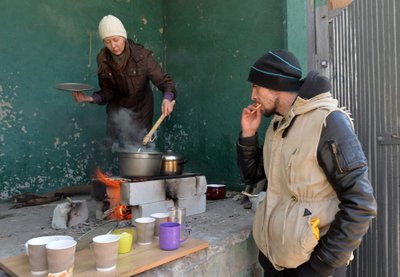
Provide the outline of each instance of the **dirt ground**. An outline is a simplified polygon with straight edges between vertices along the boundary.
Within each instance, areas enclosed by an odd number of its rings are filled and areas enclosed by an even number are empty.
[[[95,201],[91,200],[89,196],[81,196],[77,197],[72,197],[73,200],[87,200],[89,211],[89,220],[82,224],[63,230],[56,230],[51,228],[52,217],[54,209],[58,204],[66,202],[66,200],[63,200],[45,205],[25,207],[14,209],[12,207],[14,203],[4,202],[0,203],[0,259],[20,254],[24,252],[24,246],[26,241],[33,237],[51,235],[68,235],[77,238],[99,224],[101,223],[95,219]]]
[[[67,229],[56,230],[51,228],[52,217],[55,207],[59,204],[66,202],[66,200],[63,200],[44,205],[24,207],[15,209],[12,202],[0,202],[0,259],[1,259],[25,253],[25,242],[34,237],[52,235],[69,235],[76,239],[103,222],[95,219],[95,201],[91,199],[89,195],[85,196],[82,196],[70,197],[74,200],[86,200],[88,205],[89,213],[89,218],[87,222],[78,225]],[[9,276],[0,269],[0,277]]]

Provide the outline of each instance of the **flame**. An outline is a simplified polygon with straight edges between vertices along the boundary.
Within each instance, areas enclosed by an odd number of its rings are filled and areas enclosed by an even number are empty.
[[[98,168],[97,169],[95,175],[97,179],[106,185],[106,186],[118,189],[119,190],[121,182],[122,181],[117,180],[113,180],[111,179],[106,175]]]
[[[124,205],[120,205],[120,186],[123,180],[112,179],[105,175],[98,167],[95,174],[96,179],[97,179],[107,187],[107,196],[111,202],[117,203],[113,207],[109,207],[112,211],[109,216],[114,219],[121,220],[127,220],[132,218],[130,208]]]

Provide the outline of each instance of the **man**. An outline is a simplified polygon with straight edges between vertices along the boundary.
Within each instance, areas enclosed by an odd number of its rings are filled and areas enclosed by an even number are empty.
[[[301,79],[302,70],[295,56],[287,50],[275,50],[263,56],[251,67],[248,79],[252,84],[252,100],[256,103],[243,109],[241,120],[242,131],[237,144],[239,170],[246,184],[266,177],[268,182],[266,196],[257,208],[253,225],[253,236],[260,251],[259,260],[267,276],[345,276],[346,266],[352,258],[352,253],[360,245],[362,238],[368,230],[371,219],[376,216],[376,203],[368,177],[367,161],[360,144],[354,132],[352,122],[348,114],[338,107],[338,103],[330,93],[330,81],[316,72],[310,72],[305,79]],[[257,131],[261,122],[262,115],[273,117],[266,133],[263,150],[258,146]]]

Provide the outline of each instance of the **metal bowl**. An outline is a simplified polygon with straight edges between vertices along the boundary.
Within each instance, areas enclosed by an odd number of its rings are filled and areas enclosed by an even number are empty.
[[[163,152],[136,152],[132,153],[126,152],[118,152],[119,170],[121,177],[131,178],[129,177],[148,177],[159,176],[160,174]]]

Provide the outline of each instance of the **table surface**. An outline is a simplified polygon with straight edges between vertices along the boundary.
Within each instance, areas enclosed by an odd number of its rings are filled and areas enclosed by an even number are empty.
[[[154,240],[152,244],[143,246],[134,244],[134,246],[131,252],[124,254],[118,254],[117,267],[115,270],[108,272],[96,272],[94,259],[92,251],[90,248],[86,248],[80,251],[76,252],[73,275],[77,277],[82,276],[130,276],[141,273],[169,262],[183,257],[193,253],[208,248],[208,243],[198,239],[190,238],[183,243],[179,249],[171,251],[164,251],[159,249],[159,244],[157,239]],[[0,268],[12,276],[32,276],[30,273],[28,257],[25,254],[0,260]]]

